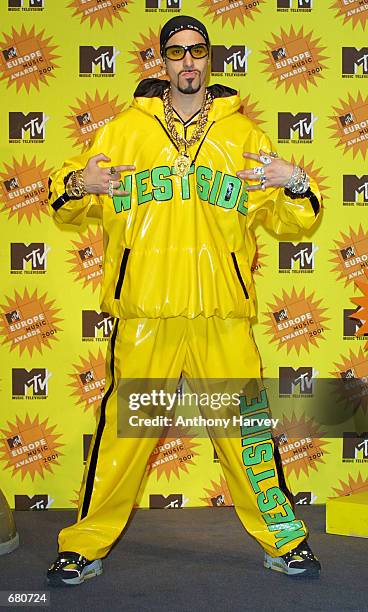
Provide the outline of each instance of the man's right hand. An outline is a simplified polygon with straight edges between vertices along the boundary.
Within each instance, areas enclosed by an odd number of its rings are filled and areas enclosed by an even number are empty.
[[[89,159],[86,166],[83,171],[83,176],[86,190],[88,193],[101,194],[108,194],[109,181],[113,181],[113,195],[128,195],[129,191],[119,190],[118,188],[120,184],[120,172],[135,170],[135,165],[121,165],[113,167],[115,172],[111,174],[110,168],[103,168],[98,165],[101,161],[107,162],[112,161],[102,153],[99,154],[94,156]]]

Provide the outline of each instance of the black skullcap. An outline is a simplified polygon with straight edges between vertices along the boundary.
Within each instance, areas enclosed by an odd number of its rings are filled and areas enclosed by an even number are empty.
[[[189,16],[180,15],[172,18],[164,25],[160,33],[160,47],[161,57],[163,54],[167,41],[176,33],[183,30],[192,30],[196,31],[202,35],[208,45],[210,44],[208,33],[206,27],[198,20],[193,17]]]

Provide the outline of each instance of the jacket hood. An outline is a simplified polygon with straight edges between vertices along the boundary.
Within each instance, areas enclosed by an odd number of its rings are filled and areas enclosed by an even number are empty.
[[[134,93],[134,98],[131,106],[153,116],[155,115],[163,119],[164,117],[162,98],[164,90],[169,86],[169,81],[153,78],[148,78],[140,81]],[[208,117],[209,121],[217,121],[238,111],[240,107],[240,97],[237,91],[229,87],[219,84],[214,84],[208,87],[214,98]]]

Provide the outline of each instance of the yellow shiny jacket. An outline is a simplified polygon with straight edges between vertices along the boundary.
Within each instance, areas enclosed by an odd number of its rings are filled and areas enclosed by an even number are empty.
[[[55,221],[80,226],[98,205],[102,210],[104,237],[104,272],[100,298],[101,309],[119,318],[197,316],[248,317],[255,315],[255,297],[251,268],[255,252],[255,240],[252,226],[256,218],[276,234],[294,234],[313,225],[318,212],[318,204],[313,206],[309,198],[288,198],[282,188],[269,188],[264,191],[246,191],[246,183],[235,174],[246,166],[243,152],[272,151],[273,147],[267,136],[248,118],[239,112],[240,98],[236,91],[220,85],[211,86],[214,99],[209,115],[204,137],[188,149],[192,162],[189,175],[182,178],[175,174],[172,167],[178,153],[167,131],[163,111],[162,92],[167,82],[147,78],[139,84],[131,106],[97,131],[90,148],[83,154],[66,161],[63,167],[50,177],[50,202]],[[72,170],[85,167],[89,157],[102,152],[112,159],[100,165],[136,165],[134,173],[123,173],[122,182],[131,195],[121,197],[88,195],[82,199],[65,200],[65,178]],[[174,124],[188,140],[195,127],[195,120],[183,124],[178,118]],[[311,179],[311,189],[320,203],[321,198],[317,185]],[[247,159],[247,167],[254,167],[257,163]]]

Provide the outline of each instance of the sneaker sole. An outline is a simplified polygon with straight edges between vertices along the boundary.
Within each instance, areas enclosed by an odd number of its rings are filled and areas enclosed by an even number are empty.
[[[93,563],[83,570],[80,576],[78,577],[68,579],[64,579],[59,576],[55,575],[56,576],[47,577],[47,584],[52,587],[75,586],[82,584],[85,581],[100,575],[103,573],[103,568],[101,560],[95,560]]]
[[[278,562],[274,560],[264,559],[264,568],[271,569],[278,572],[293,578],[318,578],[320,575],[320,570],[316,569],[309,569],[305,570],[294,568],[285,569],[285,567]]]

